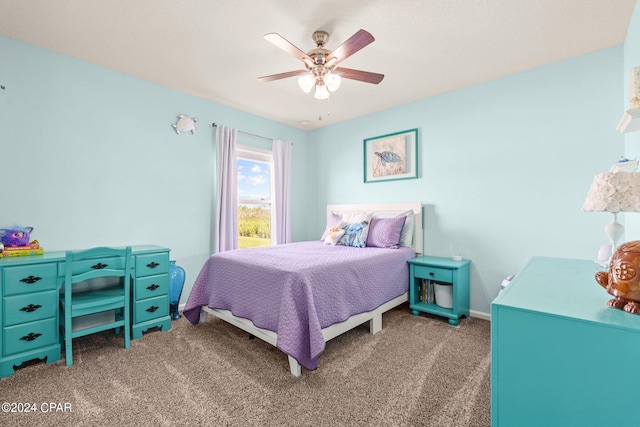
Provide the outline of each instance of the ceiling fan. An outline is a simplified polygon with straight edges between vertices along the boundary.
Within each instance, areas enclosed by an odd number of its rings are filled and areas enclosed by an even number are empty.
[[[264,38],[286,52],[296,57],[304,63],[305,69],[265,76],[257,78],[264,83],[285,78],[298,76],[298,83],[303,92],[308,93],[315,87],[314,98],[319,99],[325,99],[329,97],[329,93],[337,90],[341,82],[341,78],[351,79],[373,84],[379,84],[383,79],[385,75],[370,72],[340,67],[336,67],[338,64],[374,41],[374,37],[367,31],[361,29],[335,49],[331,51],[324,47],[329,39],[329,34],[324,31],[316,31],[311,35],[316,47],[307,53],[298,48],[277,33],[266,34]]]

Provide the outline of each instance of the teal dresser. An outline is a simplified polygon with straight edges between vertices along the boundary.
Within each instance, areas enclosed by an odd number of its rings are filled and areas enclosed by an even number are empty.
[[[594,275],[600,269],[593,261],[568,259],[534,257],[491,305],[491,423],[493,427],[556,426],[618,426],[635,425],[639,422],[634,410],[638,386],[635,380],[640,358],[640,316],[627,313],[607,306],[610,295],[595,282]]]
[[[61,360],[61,351],[58,328],[60,316],[58,302],[58,296],[65,272],[65,251],[46,253],[42,255],[22,257],[0,257],[0,344],[0,378],[14,374],[14,367],[32,359],[46,359],[47,364]],[[132,287],[132,338],[140,338],[143,332],[155,326],[167,331],[171,326],[169,311],[169,249],[151,245],[132,246],[134,258],[134,283]]]

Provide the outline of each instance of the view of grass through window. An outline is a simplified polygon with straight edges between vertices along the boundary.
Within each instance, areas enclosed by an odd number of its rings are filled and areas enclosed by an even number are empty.
[[[270,163],[248,159],[238,158],[237,162],[238,174],[238,248],[247,248],[271,245],[271,215],[270,178]]]
[[[271,217],[271,212],[269,206],[255,206],[239,205],[238,210],[239,248],[245,248],[263,246],[269,246],[271,233],[270,227]]]

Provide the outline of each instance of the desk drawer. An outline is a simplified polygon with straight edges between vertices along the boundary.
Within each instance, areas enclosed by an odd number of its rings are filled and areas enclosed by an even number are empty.
[[[164,273],[168,273],[169,259],[169,254],[166,252],[151,254],[135,256],[136,277],[140,277],[154,275],[158,275]]]
[[[151,276],[136,279],[135,284],[135,300],[138,301],[144,299],[169,294],[169,278],[168,274],[159,275]]]
[[[57,343],[57,330],[56,317],[52,318],[3,328],[3,356],[8,356],[14,354],[35,350],[41,347]]]
[[[3,298],[3,321],[4,326],[10,326],[19,324],[48,318],[56,316],[58,303],[58,292],[54,290],[37,293],[13,296]]]
[[[169,300],[168,295],[161,296],[134,302],[134,323],[140,323],[160,317],[169,315]]]
[[[452,283],[453,281],[453,274],[452,270],[434,267],[426,266],[421,266],[415,265],[415,269],[414,273],[415,277],[429,279],[443,282]]]
[[[49,264],[26,265],[6,268],[2,269],[2,274],[3,292],[5,296],[37,292],[56,289],[57,263],[47,263]]]
[[[124,257],[102,257],[100,258],[94,258],[77,262],[74,263],[73,274],[89,271],[93,269],[107,269],[105,268],[121,269],[125,267],[125,261]],[[61,275],[66,274],[66,263],[65,266],[62,270]]]

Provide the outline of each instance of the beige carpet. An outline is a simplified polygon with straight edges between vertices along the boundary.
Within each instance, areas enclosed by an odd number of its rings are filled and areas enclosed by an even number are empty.
[[[171,331],[154,331],[133,342],[130,349],[122,349],[122,338],[107,332],[74,340],[74,366],[64,367],[64,359],[53,364],[29,363],[12,376],[0,379],[1,402],[35,403],[36,413],[0,413],[0,426],[76,426],[123,425],[154,426],[172,425],[249,426],[490,426],[490,322],[473,318],[463,319],[458,327],[451,327],[445,319],[423,315],[415,318],[405,304],[383,315],[383,331],[371,336],[365,324],[330,341],[319,359],[319,368],[313,372],[303,368],[302,378],[290,376],[286,355],[275,348],[222,321],[210,317],[206,323],[194,327],[183,318],[173,322]],[[49,401],[58,404],[51,412],[43,413],[43,407],[49,411]],[[65,409],[65,403],[72,412],[54,412]]]

